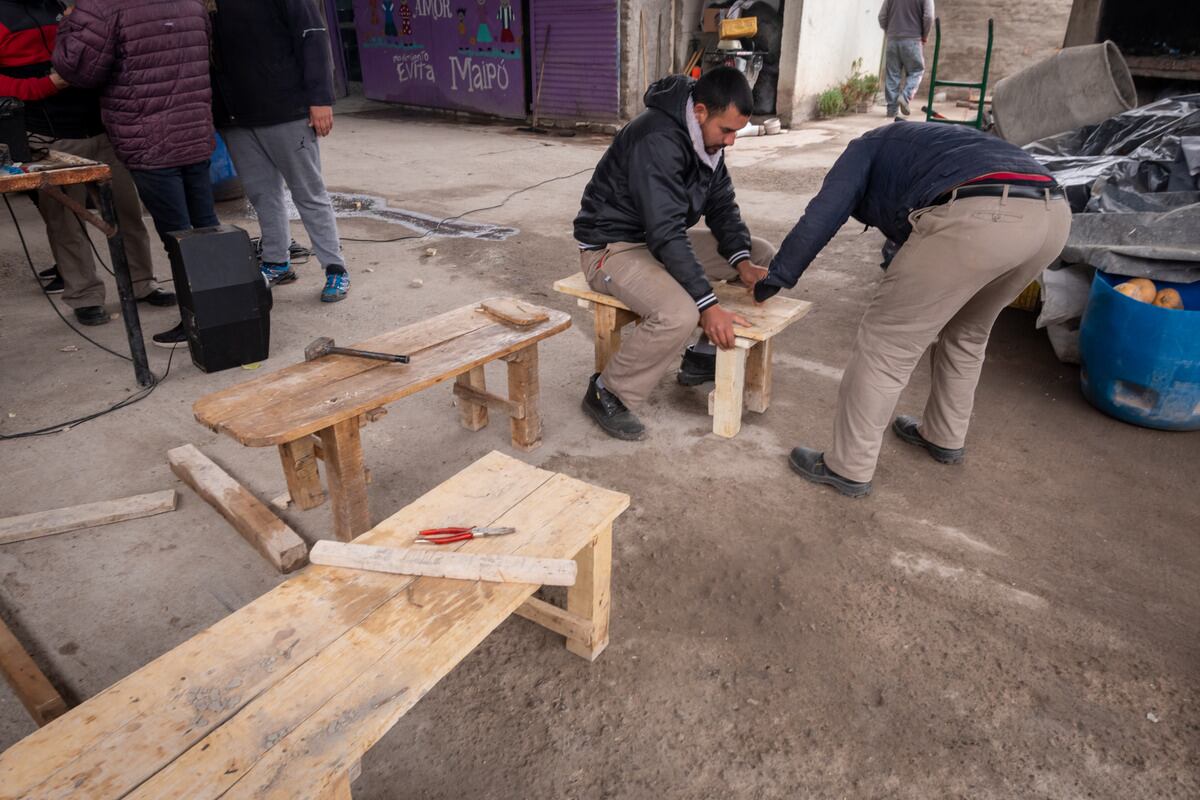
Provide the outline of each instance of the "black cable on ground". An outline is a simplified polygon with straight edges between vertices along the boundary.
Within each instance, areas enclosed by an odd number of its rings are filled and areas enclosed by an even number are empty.
[[[78,418],[44,427],[39,429],[12,434],[0,434],[0,441],[52,434],[64,431],[83,423],[136,403],[148,396],[168,377],[173,359],[174,347],[168,359],[167,368],[161,378],[152,374],[152,381],[151,385],[104,409]],[[126,361],[132,361],[131,357],[110,349],[89,337],[69,322],[59,309],[50,296],[43,293],[47,301],[63,323],[78,335],[99,349]],[[15,228],[29,267],[39,288],[41,284],[19,222],[7,196],[3,196],[4,201]]]

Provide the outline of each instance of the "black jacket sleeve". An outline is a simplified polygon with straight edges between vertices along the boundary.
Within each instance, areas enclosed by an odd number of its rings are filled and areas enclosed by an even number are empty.
[[[767,277],[755,286],[755,296],[760,302],[776,293],[781,288],[792,288],[812,261],[849,218],[865,194],[870,178],[873,148],[859,139],[851,143],[826,176],[821,189],[808,205],[804,214],[785,239],[770,265]]]
[[[732,266],[750,257],[751,240],[749,232],[740,215],[740,211],[736,201],[732,182],[722,158],[713,177],[704,211],[706,223],[718,242],[718,251]]]
[[[651,253],[683,287],[694,300],[701,311],[718,302],[702,267],[696,257],[687,234],[686,222],[689,202],[683,177],[688,166],[688,154],[675,142],[676,133],[664,131],[651,134],[632,146],[627,163],[627,181],[632,201],[644,224],[647,244]]]
[[[330,39],[325,21],[313,0],[282,0],[282,10],[293,43],[293,47],[302,68],[303,78],[302,83],[305,97],[309,106],[330,106],[334,104],[333,70]]]

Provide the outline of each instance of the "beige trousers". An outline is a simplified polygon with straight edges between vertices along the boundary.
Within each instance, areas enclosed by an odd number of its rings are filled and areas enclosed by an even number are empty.
[[[860,325],[854,350],[840,387],[832,448],[825,455],[825,464],[839,475],[855,481],[869,481],[873,476],[883,436],[892,418],[898,399],[925,350],[932,345],[932,383],[920,431],[925,438],[938,446],[954,449],[964,445],[989,335],[997,316],[1061,252],[1070,230],[1071,212],[1065,200],[972,197],[916,211],[910,216],[914,231],[894,259]]]
[[[646,244],[630,243],[612,243],[605,250],[581,251],[581,268],[592,290],[616,297],[642,318],[642,322],[625,338],[602,374],[603,384],[630,408],[640,407],[674,361],[697,327],[699,314],[694,300],[650,252]],[[693,230],[688,233],[695,255],[711,281],[735,279],[738,273],[719,252],[716,238],[708,230]],[[765,267],[775,253],[774,247],[762,239],[752,236],[751,261]]]
[[[144,297],[155,288],[149,235],[142,219],[142,210],[136,188],[128,171],[118,158],[106,134],[84,139],[57,139],[51,145],[52,149],[104,163],[110,166],[112,173],[112,187],[118,226],[122,233],[135,297]],[[79,218],[71,211],[51,198],[39,197],[38,207],[45,224],[50,247],[64,281],[63,302],[71,308],[105,305],[105,285],[97,274],[91,243],[81,227]],[[86,201],[86,188],[81,185],[61,187],[64,193],[81,203]],[[101,253],[107,258],[107,250]]]

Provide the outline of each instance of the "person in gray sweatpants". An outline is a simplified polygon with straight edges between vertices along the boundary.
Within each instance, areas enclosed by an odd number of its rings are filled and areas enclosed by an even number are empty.
[[[280,0],[270,3],[218,2],[213,19],[214,115],[260,223],[263,274],[273,286],[298,279],[289,261],[290,228],[284,191],[289,191],[327,278],[319,299],[332,303],[346,298],[350,285],[341,250],[334,212],[322,175],[318,140],[332,131],[333,77],[328,33],[314,0]]]
[[[898,118],[898,111],[910,115],[910,104],[920,84],[924,70],[923,46],[927,41],[935,20],[934,0],[884,0],[877,20],[886,33],[884,91],[888,117]]]

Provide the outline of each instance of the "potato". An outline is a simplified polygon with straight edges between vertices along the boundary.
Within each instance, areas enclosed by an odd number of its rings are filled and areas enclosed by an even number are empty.
[[[1153,301],[1155,294],[1150,294],[1148,300],[1144,288],[1132,281],[1128,281],[1117,285],[1114,287],[1117,292],[1127,296],[1139,302],[1149,303]]]
[[[1181,296],[1177,290],[1168,288],[1158,292],[1154,300],[1153,304],[1160,307],[1174,309],[1183,310],[1184,307]]]

